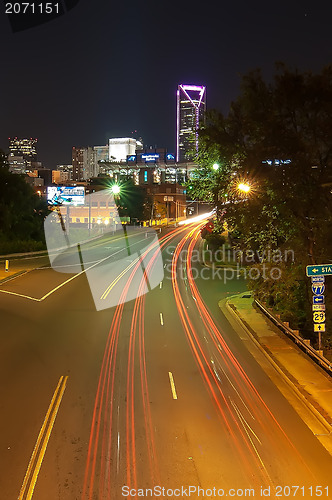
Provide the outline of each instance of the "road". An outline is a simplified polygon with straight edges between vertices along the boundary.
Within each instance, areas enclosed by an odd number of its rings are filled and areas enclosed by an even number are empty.
[[[0,469],[1,499],[64,500],[99,500],[142,497],[140,490],[157,486],[171,490],[163,498],[185,497],[189,487],[223,490],[225,496],[261,496],[304,498],[330,498],[332,490],[332,458],[262,368],[237,331],[222,314],[217,304],[223,297],[246,289],[243,279],[235,275],[227,281],[223,270],[216,273],[202,266],[199,257],[199,226],[184,226],[158,235],[163,259],[164,278],[148,293],[144,293],[159,275],[158,245],[145,238],[150,250],[142,271],[136,260],[124,266],[116,263],[126,256],[124,246],[109,246],[105,237],[97,249],[88,247],[83,255],[93,269],[95,276],[104,276],[103,286],[93,288],[90,275],[77,268],[75,273],[67,274],[54,271],[43,256],[37,268],[0,286],[1,334],[1,361],[0,370],[1,404]],[[96,290],[104,297],[115,294],[118,304],[97,311]],[[119,281],[105,272],[105,261],[111,253],[117,254],[110,258],[118,267]],[[136,287],[136,299],[126,301],[132,286]],[[203,496],[191,490],[191,499]]]

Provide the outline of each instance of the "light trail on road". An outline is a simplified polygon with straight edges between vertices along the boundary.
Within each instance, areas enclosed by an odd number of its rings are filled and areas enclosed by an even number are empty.
[[[111,478],[112,472],[110,466],[113,441],[113,435],[117,436],[117,447],[121,441],[121,437],[116,428],[117,423],[114,419],[114,396],[118,342],[125,300],[128,291],[142,260],[152,253],[145,274],[141,279],[139,293],[143,290],[151,274],[160,250],[180,233],[187,231],[187,227],[173,230],[156,242],[151,244],[135,262],[135,266],[130,265],[126,270],[131,271],[114,314],[103,358],[93,413],[82,494],[82,500],[90,500],[94,498],[96,476],[98,471],[99,476],[98,499],[112,499],[112,486]],[[127,485],[136,489],[137,485],[137,469],[135,423],[135,398],[139,397],[134,383],[135,367],[135,353],[138,353],[138,363],[140,374],[140,396],[143,409],[147,452],[151,477],[155,482],[159,480],[158,462],[155,449],[154,436],[150,408],[145,353],[144,337],[145,295],[140,295],[135,299],[130,329],[128,351],[128,359],[126,379],[126,432],[125,437],[126,463],[126,475]],[[117,461],[121,460],[121,452],[117,449]],[[100,463],[97,468],[98,451],[100,451]],[[108,293],[110,286],[103,292]],[[115,469],[119,470],[119,463]]]
[[[242,437],[242,439],[247,446],[247,450],[252,454],[252,448],[245,438],[245,434],[231,408],[218,382],[218,380],[213,370],[201,343],[199,334],[196,330],[190,318],[180,293],[177,275],[177,267],[181,253],[185,244],[192,235],[193,237],[193,231],[186,235],[177,246],[173,256],[172,265],[172,282],[174,294],[181,322],[193,354],[199,368],[200,372],[213,400],[217,407],[221,420],[225,427],[225,431],[229,433],[232,437],[231,442],[239,454],[248,474],[248,479],[254,475],[254,468],[243,450],[242,443],[239,437]],[[262,479],[268,486],[272,483],[267,471]],[[190,260],[187,264],[187,272],[190,268]],[[265,468],[261,460],[260,466]],[[197,229],[199,235],[200,226]],[[253,456],[254,460],[258,457]]]
[[[256,477],[255,486],[262,484],[273,486],[278,483],[273,480],[267,466],[269,445],[272,449],[279,450],[281,460],[290,453],[297,458],[299,464],[309,484],[315,484],[316,479],[314,474],[266,404],[230,349],[212,318],[199,292],[193,276],[191,263],[193,253],[200,231],[200,226],[182,238],[173,255],[172,268],[172,284],[180,318],[190,346],[208,390],[216,405],[224,423],[231,436],[232,443],[236,448],[241,457],[250,477]],[[180,257],[186,243],[188,243],[188,250],[186,254],[186,266],[187,278],[194,306],[197,310],[202,322],[203,329],[200,333],[193,325],[181,295],[177,273]],[[231,396],[227,395],[221,385],[217,369],[228,382],[230,387],[234,392],[234,398],[238,399],[243,411],[238,406]],[[259,432],[264,435],[264,446],[258,436]],[[202,336],[203,330],[208,337]],[[243,412],[248,413],[248,417],[244,416]],[[209,340],[203,343],[203,338]]]

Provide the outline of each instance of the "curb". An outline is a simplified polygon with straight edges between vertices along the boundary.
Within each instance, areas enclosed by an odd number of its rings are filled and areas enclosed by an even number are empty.
[[[44,250],[32,252],[18,253],[16,253],[0,255],[0,260],[5,259],[12,258],[16,259],[15,258],[30,256],[36,255],[37,256],[44,254],[47,255],[48,253],[47,249]]]
[[[21,275],[28,273],[30,271],[24,270],[20,271],[19,271],[5,278],[1,279],[0,280],[0,284],[6,283],[7,282]]]

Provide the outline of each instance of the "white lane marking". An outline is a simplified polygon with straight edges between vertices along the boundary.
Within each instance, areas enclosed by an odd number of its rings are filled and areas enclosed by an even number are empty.
[[[163,316],[162,312],[161,314],[160,312],[160,322],[162,326],[164,325]]]
[[[87,271],[88,271],[97,265],[101,264],[101,263],[126,249],[122,248],[122,249],[98,261],[86,269],[80,272],[59,285],[43,296],[43,297],[39,298],[33,297],[0,289],[0,293],[3,293],[20,297],[28,299],[34,301],[40,302],[44,300],[60,288],[79,276]],[[136,243],[140,243],[144,240],[140,240]]]
[[[159,284],[160,290],[162,288],[162,284],[164,283],[160,282],[160,286]]]
[[[175,387],[174,379],[172,373],[173,372],[168,372],[169,376],[170,383],[173,397],[173,399],[177,399],[177,395]]]

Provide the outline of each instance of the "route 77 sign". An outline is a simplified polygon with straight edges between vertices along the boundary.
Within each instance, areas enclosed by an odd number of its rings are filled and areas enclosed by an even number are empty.
[[[325,285],[323,284],[313,284],[312,287],[312,292],[316,295],[323,295],[323,294],[325,290]]]
[[[325,264],[323,265],[311,265],[306,267],[306,272],[307,276],[312,276],[321,275],[319,276],[328,275],[332,275],[332,264]]]

